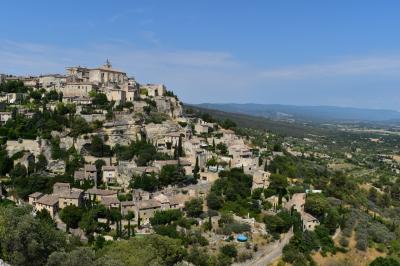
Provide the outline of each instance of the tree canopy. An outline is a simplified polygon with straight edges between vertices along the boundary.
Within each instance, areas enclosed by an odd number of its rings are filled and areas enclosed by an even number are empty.
[[[36,219],[31,214],[31,209],[27,207],[15,207],[9,206],[7,207],[0,207],[0,249],[2,258],[13,265],[34,265],[45,265],[48,257],[52,252],[63,249],[66,245],[65,237],[63,233],[59,231],[51,224],[42,219]]]

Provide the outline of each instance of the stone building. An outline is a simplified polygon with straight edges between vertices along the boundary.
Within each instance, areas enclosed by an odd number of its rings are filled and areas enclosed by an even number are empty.
[[[61,89],[65,87],[67,79],[66,76],[61,75],[57,74],[51,74],[49,75],[43,75],[38,78],[38,83],[37,85],[41,88],[43,88],[47,90],[48,91],[52,90],[61,91]]]
[[[258,188],[267,189],[270,183],[269,178],[271,174],[270,172],[261,170],[256,170],[253,175],[252,186],[252,190],[254,190]]]
[[[318,219],[314,217],[310,214],[303,212],[302,214],[301,212],[301,217],[303,224],[303,231],[314,231],[316,226],[320,225],[320,223]]]
[[[148,96],[153,97],[160,96],[164,96],[166,92],[166,88],[165,85],[161,84],[141,84],[140,87],[140,92],[141,96]]]
[[[59,209],[59,200],[57,196],[51,195],[44,195],[39,198],[36,201],[34,206],[36,211],[40,211],[44,209],[48,211],[49,212],[51,217],[54,218],[57,213],[58,213]]]
[[[162,204],[158,201],[154,199],[151,199],[147,200],[143,200],[138,202],[137,205],[137,215],[136,215],[143,225],[144,224],[148,224],[150,220],[149,219],[153,217],[155,212],[158,210],[161,210]]]
[[[120,89],[116,89],[112,88],[113,89],[107,89],[106,88],[105,93],[107,97],[108,101],[113,101],[117,103],[115,104],[123,104],[125,103],[127,98],[126,95],[126,91]]]
[[[79,207],[82,205],[83,199],[83,190],[75,188],[61,192],[57,195],[59,199],[59,208],[62,209],[65,207],[73,205],[77,207]]]
[[[64,98],[65,97],[76,97],[74,96],[83,97],[87,97],[89,96],[89,92],[95,89],[96,88],[93,83],[87,82],[67,82],[65,86],[59,90],[63,93]]]
[[[35,192],[31,194],[28,197],[28,203],[33,206],[35,205],[37,200],[44,195],[42,194],[44,193],[39,192]]]
[[[88,200],[90,196],[93,201],[93,199],[95,200],[101,202],[103,197],[117,197],[118,193],[117,191],[113,190],[106,190],[94,188],[90,188],[92,189],[88,189],[85,193],[85,196]]]
[[[103,167],[102,165],[102,179],[104,183],[109,184],[107,183],[112,183],[116,182],[116,178],[117,174],[116,171],[116,167],[112,166],[108,166],[104,165]]]
[[[100,86],[112,84],[121,85],[128,82],[128,78],[125,72],[113,69],[108,59],[105,64],[101,67],[97,68],[75,67],[69,67],[65,70],[67,70],[68,80],[72,82],[88,82]]]

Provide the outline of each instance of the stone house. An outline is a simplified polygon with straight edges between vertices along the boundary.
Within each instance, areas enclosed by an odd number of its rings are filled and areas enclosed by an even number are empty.
[[[84,170],[78,170],[74,172],[74,181],[79,182],[79,184],[83,184],[86,179],[85,177],[85,173]]]
[[[161,193],[157,195],[152,198],[157,201],[161,204],[161,210],[171,209],[170,208],[170,201],[169,197],[168,197],[165,195]]]
[[[117,196],[111,196],[107,197],[102,197],[101,199],[101,203],[107,208],[117,208],[119,209],[121,207],[121,203]]]
[[[90,82],[67,82],[65,86],[59,90],[63,93],[63,97],[77,97],[75,96],[82,97],[87,97],[89,96],[89,92],[96,89],[96,87]]]
[[[42,194],[44,193],[39,192],[35,192],[31,194],[28,197],[28,203],[33,206],[35,205],[37,200],[44,195]]]
[[[252,182],[252,190],[259,188],[265,189],[268,188],[270,183],[269,178],[271,174],[270,172],[261,170],[258,170],[254,172]]]
[[[293,208],[295,210],[300,214],[302,220],[303,226],[303,230],[314,231],[316,226],[320,224],[319,220],[310,214],[306,212],[305,212],[304,208],[306,199],[306,193],[295,193],[285,205],[285,208],[289,210]]]
[[[106,92],[106,94],[108,101],[114,101],[117,105],[120,104],[124,104],[126,101],[126,93],[124,90],[116,89],[108,89],[104,92]]]
[[[125,201],[121,202],[121,211],[122,215],[125,215],[130,211],[134,213],[136,213],[136,202],[134,201]],[[137,216],[134,217],[137,218]]]
[[[158,201],[154,199],[151,199],[147,200],[143,200],[138,202],[137,205],[137,213],[136,217],[140,220],[142,224],[147,224],[151,221],[149,219],[154,216],[154,214],[157,210],[161,210],[162,204]]]
[[[69,183],[56,182],[53,186],[53,193],[55,194],[60,193],[65,191],[69,191],[71,188]]]
[[[94,188],[90,188],[92,189],[88,189],[85,193],[85,198],[89,199],[89,197],[93,200],[95,200],[101,202],[102,198],[105,197],[117,197],[118,193],[117,191],[113,190],[106,190]]]
[[[320,225],[320,223],[318,219],[312,216],[312,215],[305,212],[303,212],[302,214],[301,212],[301,217],[303,224],[303,231],[314,231],[316,226]]]
[[[102,180],[103,182],[108,184],[109,183],[115,183],[116,181],[116,167],[112,166],[109,166],[105,165],[103,166],[102,167]]]
[[[67,79],[66,76],[61,75],[57,74],[52,74],[54,75],[43,75],[39,77],[38,82],[38,86],[47,90],[47,91],[54,90],[59,91],[62,89],[61,88],[65,87]]]
[[[219,177],[218,172],[207,171],[205,172],[201,172],[199,173],[200,177],[200,180],[203,181],[211,183],[215,182]]]
[[[209,133],[211,128],[210,127],[208,124],[209,123],[202,122],[204,123],[199,123],[195,124],[195,128],[194,129],[197,134],[205,134]]]
[[[59,200],[57,196],[51,195],[44,195],[39,198],[36,201],[34,205],[35,210],[38,211],[45,209],[49,212],[51,217],[54,218],[57,213],[58,213],[59,209]]]
[[[96,180],[97,176],[97,170],[95,165],[85,164],[84,167],[85,179],[90,180]]]
[[[59,208],[62,209],[65,207],[72,205],[79,207],[82,205],[83,199],[83,190],[77,189],[73,189],[73,190],[64,192],[59,194]]]
[[[133,189],[133,201],[137,201],[136,202],[144,200],[149,200],[151,195],[150,193],[141,189]]]
[[[166,92],[166,88],[165,85],[161,84],[141,84],[140,87],[140,91],[141,97],[150,96],[148,97],[164,96]]]
[[[24,79],[23,78],[23,82],[24,86],[29,87],[30,87],[34,88],[38,86],[39,79],[36,77],[28,77]]]

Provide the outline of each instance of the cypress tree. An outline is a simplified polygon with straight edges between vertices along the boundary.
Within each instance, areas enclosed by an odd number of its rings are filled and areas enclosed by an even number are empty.
[[[196,157],[196,161],[195,166],[193,170],[193,172],[195,179],[198,179],[198,174],[200,169],[199,166],[199,161],[197,155]]]

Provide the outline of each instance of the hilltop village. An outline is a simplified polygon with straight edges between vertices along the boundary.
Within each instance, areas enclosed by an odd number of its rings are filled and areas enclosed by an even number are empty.
[[[97,68],[67,67],[65,75],[58,74],[26,77],[1,75],[1,134],[3,138],[3,171],[11,180],[3,179],[0,189],[2,197],[15,202],[19,205],[29,204],[37,215],[47,213],[59,228],[86,240],[100,234],[108,240],[120,238],[128,226],[128,236],[135,233],[150,234],[160,229],[155,221],[161,217],[174,215],[192,217],[187,223],[194,223],[212,228],[215,221],[221,225],[221,218],[217,211],[223,198],[215,192],[210,193],[213,183],[222,178],[238,178],[238,182],[246,183],[248,187],[242,189],[257,193],[269,187],[271,173],[265,169],[265,164],[274,157],[262,161],[259,154],[265,151],[251,144],[249,140],[234,133],[235,122],[229,121],[214,121],[206,115],[202,118],[189,113],[184,114],[182,105],[177,96],[162,84],[140,84],[124,72],[114,69],[108,60],[106,64]],[[304,211],[305,192],[293,194],[288,200],[277,195],[262,199],[269,207],[265,210],[274,215],[282,208],[287,210],[296,209],[300,215],[303,230],[313,230],[319,223],[318,219]],[[267,234],[264,224],[250,217],[250,213],[243,212],[241,216],[229,214],[223,215],[227,223],[239,228],[227,230],[226,237],[249,239],[259,235],[265,238]],[[92,213],[95,224],[103,224],[103,229],[93,228],[89,229],[73,217],[86,210],[90,210],[94,207],[102,209]],[[218,237],[210,235],[209,241],[216,241]],[[226,193],[244,193],[248,191],[228,191]],[[259,199],[254,204],[262,204]],[[228,177],[231,173],[237,177]]]
[[[359,176],[372,173],[377,169],[386,176],[399,173],[392,159],[383,165],[371,166],[383,162],[363,153],[379,142],[379,153],[393,154],[394,139],[385,137],[362,139],[348,134],[345,139],[327,134],[323,137],[310,134],[305,137],[280,136],[270,132],[239,127],[229,118],[217,119],[209,114],[183,106],[177,95],[162,84],[143,84],[112,66],[108,59],[102,67],[67,67],[65,75],[60,74],[29,76],[0,75],[0,242],[1,258],[13,265],[75,265],[72,260],[84,257],[89,265],[197,265],[266,265],[277,262],[301,265],[326,260],[326,255],[355,250],[354,261],[365,266],[363,251],[373,255],[369,262],[380,255],[371,249],[393,252],[380,247],[395,241],[396,224],[376,215],[386,215],[382,210],[393,208],[400,190],[400,183],[390,183],[391,195],[382,192],[388,185],[382,181],[353,181]],[[291,126],[291,133],[295,134],[299,127]],[[163,244],[168,247],[166,253],[161,252]],[[143,254],[138,252],[143,245]]]

